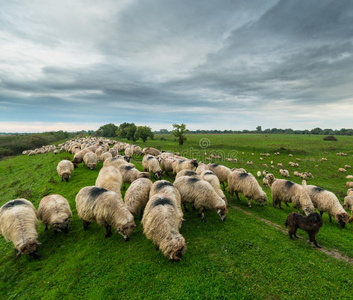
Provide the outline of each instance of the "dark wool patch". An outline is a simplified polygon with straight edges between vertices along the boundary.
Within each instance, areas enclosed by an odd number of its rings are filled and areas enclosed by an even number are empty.
[[[155,187],[155,191],[158,191],[167,186],[173,186],[173,184],[167,181],[161,181],[157,183]]]
[[[211,168],[212,166],[214,168],[219,166],[219,164],[211,164]]]
[[[186,161],[184,160],[180,160],[179,159],[178,164],[180,164]]]
[[[174,206],[173,202],[168,198],[159,198],[152,204],[152,208],[153,208],[159,205],[169,205]]]
[[[124,169],[128,171],[134,168],[135,168],[135,167],[128,165],[122,167],[124,168]]]
[[[102,194],[106,192],[107,192],[109,191],[103,188],[97,187],[93,187],[89,192],[90,197],[95,198],[99,197]]]
[[[215,175],[213,172],[209,171],[207,172],[205,172],[204,175]]]
[[[27,203],[22,200],[16,199],[18,200],[12,200],[6,203],[2,208],[3,210],[5,209],[9,209],[15,206],[20,205],[28,205],[28,203]]]
[[[187,184],[193,184],[201,180],[195,177],[190,177],[189,179],[188,177]]]
[[[193,171],[186,171],[184,174],[184,176],[190,176],[197,175],[197,173]]]
[[[294,183],[290,181],[286,181],[285,186],[288,190],[289,189],[294,186]]]
[[[320,193],[326,190],[324,190],[324,189],[319,187],[315,187],[314,189],[313,187],[313,191],[316,193]]]
[[[249,174],[244,172],[241,173],[237,176],[242,179],[243,179],[249,176]]]
[[[154,158],[154,156],[149,156],[148,155],[147,160],[149,160]]]
[[[307,216],[307,220],[313,223],[317,223],[322,221],[322,217],[317,213],[315,212],[313,213],[312,213]]]

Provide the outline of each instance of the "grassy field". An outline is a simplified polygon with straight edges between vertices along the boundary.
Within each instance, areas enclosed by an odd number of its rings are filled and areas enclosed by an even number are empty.
[[[172,262],[163,256],[143,234],[139,219],[135,220],[137,226],[129,242],[125,242],[119,234],[108,239],[104,238],[104,229],[93,223],[85,232],[75,210],[75,196],[82,187],[94,184],[102,164],[92,171],[82,165],[73,172],[70,182],[62,182],[56,172],[56,164],[63,159],[73,159],[71,154],[63,153],[56,155],[49,153],[32,156],[16,156],[0,161],[0,205],[12,199],[23,197],[33,202],[36,208],[44,195],[59,193],[69,201],[74,214],[68,235],[46,231],[39,225],[39,240],[43,245],[38,247],[42,259],[35,261],[25,255],[16,260],[13,245],[0,238],[0,299],[56,299],[60,298],[77,299],[156,299],[300,299],[304,298],[321,299],[351,298],[350,286],[353,282],[353,224],[349,224],[342,230],[336,222],[329,223],[328,217],[324,214],[324,225],[317,236],[318,242],[326,252],[317,250],[308,240],[307,232],[299,231],[300,240],[290,240],[283,228],[287,214],[295,210],[291,207],[273,208],[269,188],[264,188],[269,200],[263,208],[254,202],[251,210],[247,207],[246,200],[229,202],[229,211],[226,221],[222,222],[214,211],[206,211],[207,223],[203,223],[195,212],[184,213],[186,221],[180,231],[189,243],[183,259],[179,263]],[[339,136],[337,142],[324,142],[321,136],[293,135],[188,135],[189,140],[181,148],[170,135],[156,135],[155,140],[135,143],[144,146],[150,146],[169,151],[177,151],[186,156],[204,160],[211,152],[222,157],[218,162],[230,167],[243,167],[254,174],[259,170],[267,169],[279,177],[278,169],[263,168],[262,164],[273,160],[276,166],[280,161],[291,173],[295,170],[311,172],[315,177],[308,182],[333,191],[342,202],[346,192],[346,174],[338,173],[338,168],[348,164],[353,165],[353,137]],[[299,167],[293,168],[287,164],[300,157]],[[260,162],[259,153],[269,152],[271,156]],[[133,162],[141,170],[141,157],[135,157]],[[236,157],[238,162],[226,162],[227,157]],[[291,180],[300,184],[300,178],[291,176]],[[345,152],[348,156],[337,156],[336,152]],[[253,165],[246,165],[247,160],[253,160]],[[173,177],[163,177],[168,180],[173,181]],[[320,161],[325,156],[329,161]],[[278,151],[281,155],[273,156]],[[288,157],[290,153],[295,157]]]

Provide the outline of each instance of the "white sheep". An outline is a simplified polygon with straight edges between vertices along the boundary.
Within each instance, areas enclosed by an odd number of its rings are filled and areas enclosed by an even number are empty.
[[[243,193],[241,194],[249,200],[247,202],[249,207],[251,207],[250,201],[251,199],[258,202],[262,207],[267,200],[266,193],[262,190],[258,182],[254,176],[250,173],[234,171],[228,176],[228,191],[231,196],[234,202],[234,192],[236,195],[238,200],[240,200],[239,193]]]
[[[109,158],[104,161],[103,166],[107,166],[112,165],[116,167],[117,168],[119,168],[120,165],[128,163],[124,160],[124,157],[122,156],[117,156],[115,157]]]
[[[344,172],[342,173],[347,172],[344,168],[340,168],[339,167],[338,172]]]
[[[134,167],[133,165],[127,164],[121,164],[118,169],[120,172],[122,176],[123,182],[123,186],[125,189],[125,184],[127,183],[131,183],[135,180],[139,178],[150,178],[150,174],[147,172],[141,172]]]
[[[281,176],[289,178],[290,177],[289,172],[289,171],[284,169],[280,169],[280,171],[279,171]]]
[[[206,170],[209,170],[209,168],[208,164],[205,164],[205,163],[201,161],[201,163],[200,161],[196,170],[196,173],[200,175],[201,175],[202,172]]]
[[[73,159],[72,162],[73,163],[75,168],[77,168],[79,164],[83,162],[83,159],[86,153],[91,152],[92,152],[92,150],[88,148],[84,148],[86,149],[81,150],[75,154]]]
[[[112,166],[103,166],[100,171],[96,180],[95,185],[98,187],[100,187],[110,191],[113,191],[117,193],[121,193],[121,188],[123,180],[122,176],[120,172],[116,167]]]
[[[225,190],[225,183],[229,182],[228,181],[228,177],[231,172],[231,171],[229,168],[222,165],[210,163],[209,165],[208,163],[209,170],[213,172],[218,178],[223,187],[223,190]]]
[[[126,147],[125,150],[125,156],[124,156],[126,161],[129,162],[130,162],[130,161],[132,158],[134,151],[134,146],[132,145],[130,145]]]
[[[284,202],[289,207],[288,203],[292,202],[293,206],[297,211],[301,208],[306,215],[314,212],[315,208],[313,203],[309,195],[306,191],[303,186],[285,179],[277,179],[272,175],[268,174],[267,177],[269,185],[271,189],[271,194],[274,208],[278,204],[280,209],[282,209],[281,202]]]
[[[167,157],[166,157],[162,159],[161,164],[161,168],[162,172],[166,172],[165,173],[168,177],[168,172],[173,172],[173,168],[172,164],[175,162],[175,159]]]
[[[125,194],[125,198],[124,198],[126,206],[131,213],[135,216],[140,214],[140,219],[141,221],[143,215],[143,211],[149,199],[149,194],[152,186],[152,182],[150,179],[144,178],[139,178],[132,182]]]
[[[153,178],[157,178],[159,179],[161,178],[162,172],[161,168],[160,168],[158,160],[152,155],[147,154],[147,155],[144,156],[142,162],[142,166],[145,172],[149,172],[152,173]]]
[[[210,184],[211,183],[193,177],[183,176],[175,180],[174,185],[179,191],[181,196],[181,200],[186,211],[187,212],[186,203],[192,203],[194,207],[198,210],[201,215],[204,222],[206,221],[204,214],[204,209],[214,209],[220,217],[222,221],[224,221],[228,212],[226,204],[224,200],[218,195]]]
[[[182,218],[178,211],[177,199],[168,194],[158,193],[150,198],[146,206],[143,217],[142,222],[144,233],[148,239],[152,240],[157,250],[160,249],[164,256],[176,261],[180,260],[186,251],[187,245],[184,238],[179,232],[179,226],[182,222]]]
[[[87,230],[90,223],[96,221],[98,225],[105,227],[105,238],[112,236],[111,227],[115,228],[117,233],[123,236],[124,240],[128,241],[135,227],[134,218],[125,205],[120,194],[101,188],[94,186],[87,186],[80,190],[75,199],[78,216],[82,221],[84,230]]]
[[[353,182],[350,181],[346,183],[346,188],[353,188]]]
[[[17,256],[23,254],[27,254],[36,259],[40,257],[37,251],[37,245],[39,244],[37,240],[38,236],[37,230],[38,224],[38,215],[36,210],[31,202],[25,199],[17,199],[6,202],[0,209],[0,234],[2,234],[6,240],[13,243],[17,252]]]
[[[149,154],[155,156],[157,156],[161,154],[162,153],[158,150],[154,148],[148,147],[150,148],[144,148],[142,151],[143,154]]]
[[[325,211],[329,216],[330,223],[332,221],[331,217],[334,217],[336,221],[340,224],[341,228],[344,228],[346,223],[348,223],[350,218],[342,206],[337,198],[333,193],[316,186],[312,185],[307,185],[303,187],[309,195],[314,205],[320,212],[321,216]]]
[[[201,179],[206,181],[209,182],[216,192],[225,202],[228,205],[227,199],[225,195],[220,187],[220,183],[218,178],[213,172],[208,170],[204,170],[200,175]],[[178,174],[181,173],[180,171]]]
[[[97,155],[93,152],[89,152],[84,155],[83,160],[84,163],[89,169],[94,170],[96,168],[97,164],[97,159],[98,161]]]
[[[63,160],[59,162],[57,166],[57,172],[61,178],[62,179],[61,181],[65,180],[64,179],[68,182],[72,172],[73,172],[74,166],[72,162],[68,160]]]
[[[262,171],[258,171],[257,173],[257,177],[260,178],[262,173],[260,172]]]
[[[195,170],[198,166],[197,160],[193,159],[189,160],[190,159],[184,160],[186,159],[178,159],[172,164],[173,170],[173,174],[175,175],[182,170]]]
[[[48,230],[48,226],[51,226],[54,232],[59,231],[66,233],[68,233],[69,229],[69,223],[71,216],[72,218],[72,213],[68,202],[63,196],[57,194],[49,195],[41,199],[38,209],[39,218],[44,226],[46,231]]]

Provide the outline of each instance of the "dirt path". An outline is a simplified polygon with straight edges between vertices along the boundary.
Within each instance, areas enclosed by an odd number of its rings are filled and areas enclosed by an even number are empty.
[[[327,255],[336,259],[344,261],[353,265],[353,258],[351,258],[345,255],[340,253],[337,249],[328,248],[322,246],[322,248],[316,248],[317,250],[326,254]],[[268,220],[262,218],[253,214],[252,213],[242,209],[242,208],[233,205],[234,208],[248,215],[250,215],[259,220],[281,231],[285,234],[287,235],[288,233],[287,229],[279,225]],[[310,244],[312,244],[309,240],[304,238],[297,234],[299,237],[299,239]]]

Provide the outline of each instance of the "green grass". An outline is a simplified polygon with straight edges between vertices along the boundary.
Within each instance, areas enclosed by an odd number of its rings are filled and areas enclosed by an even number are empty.
[[[69,201],[74,215],[68,235],[46,231],[39,225],[39,240],[43,245],[38,247],[42,259],[35,261],[25,255],[16,260],[13,245],[0,238],[0,299],[67,299],[134,299],[138,298],[191,299],[291,299],[311,298],[315,299],[350,298],[351,293],[349,288],[353,282],[352,265],[316,250],[308,241],[308,234],[299,230],[302,239],[292,240],[278,228],[261,221],[260,217],[283,227],[284,221],[293,208],[284,206],[284,211],[272,207],[269,188],[264,188],[270,200],[263,208],[255,203],[249,210],[245,200],[230,202],[229,212],[226,221],[222,222],[214,211],[206,211],[207,223],[203,223],[195,212],[186,213],[181,232],[189,244],[183,259],[179,263],[172,262],[163,256],[143,234],[140,222],[136,217],[137,226],[129,242],[125,242],[119,234],[108,239],[104,238],[104,229],[93,223],[85,232],[75,210],[75,196],[82,187],[94,184],[102,163],[93,172],[82,165],[74,171],[69,182],[62,182],[56,172],[56,165],[60,160],[73,157],[66,153],[56,155],[49,153],[32,156],[16,156],[0,161],[0,205],[12,199],[23,197],[33,202],[36,208],[44,195],[59,193]],[[352,137],[338,137],[339,142],[323,142],[322,136],[272,135],[188,135],[189,140],[181,148],[170,135],[156,135],[156,139],[144,144],[160,149],[180,152],[187,156],[205,160],[204,152],[221,153],[225,158],[230,154],[238,158],[238,163],[233,163],[222,160],[218,162],[230,167],[243,167],[254,174],[259,170],[263,171],[262,163],[281,162],[291,173],[295,170],[312,172],[315,178],[307,183],[318,185],[336,193],[342,202],[345,194],[345,174],[339,174],[337,170],[347,164],[353,165]],[[334,249],[353,259],[353,231],[351,223],[342,230],[336,222],[330,223],[324,214],[324,225],[317,236],[318,243],[328,249]],[[210,141],[209,148],[201,149],[198,142],[205,137]],[[288,166],[288,161],[295,161],[296,156],[301,159],[298,169]],[[272,156],[259,160],[260,152],[269,152]],[[141,170],[141,158],[135,157],[134,163]],[[340,151],[347,153],[348,157],[336,156]],[[291,176],[291,180],[300,183],[300,178]],[[234,204],[252,215],[235,209]],[[254,165],[246,165],[247,160],[254,160]],[[272,172],[279,177],[277,166]],[[321,157],[326,157],[329,161],[321,162]],[[281,152],[279,156],[272,155],[276,151]],[[143,147],[143,142],[135,142]],[[287,157],[290,152],[294,157]],[[172,177],[164,178],[173,181]]]

